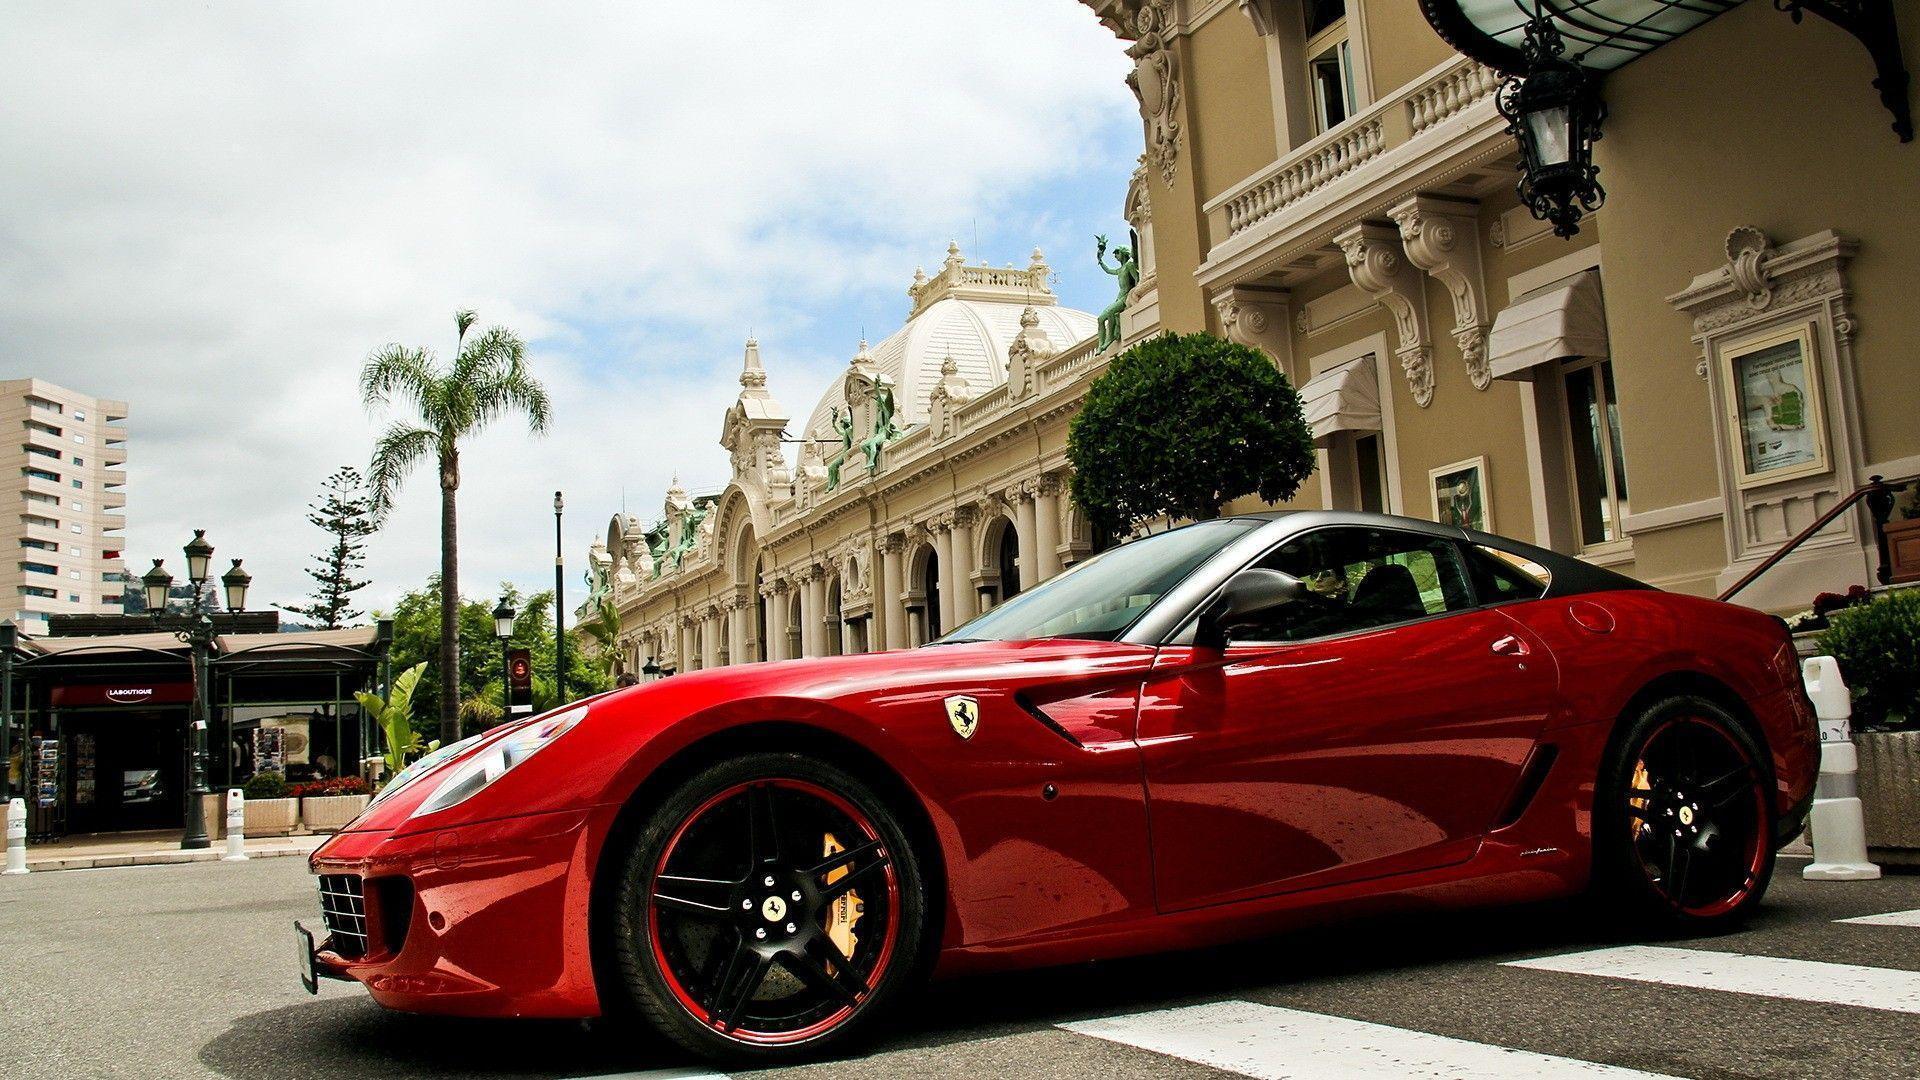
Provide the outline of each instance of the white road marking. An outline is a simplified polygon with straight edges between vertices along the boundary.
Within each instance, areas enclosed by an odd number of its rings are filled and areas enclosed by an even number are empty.
[[[1836,922],[1851,924],[1911,927],[1920,927],[1920,909],[1904,911],[1836,920]]]
[[[1234,1001],[1058,1025],[1066,1030],[1265,1080],[1306,1080],[1310,1078],[1425,1078],[1592,1077],[1647,1078],[1661,1075],[1325,1015],[1240,1001]]]
[[[1920,972],[1730,953],[1647,946],[1627,946],[1594,951],[1507,962],[1506,966],[1591,975],[1797,1001],[1845,1005],[1908,1013],[1920,1013]]]
[[[694,1069],[659,1069],[611,1074],[600,1074],[590,1077],[576,1078],[576,1080],[731,1080],[727,1075]]]

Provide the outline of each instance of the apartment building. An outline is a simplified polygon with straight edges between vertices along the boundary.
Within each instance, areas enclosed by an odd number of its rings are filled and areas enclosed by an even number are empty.
[[[120,613],[125,572],[122,556],[125,522],[126,403],[93,397],[37,378],[0,381],[0,430],[9,434],[0,440],[0,498],[8,509],[0,515],[0,542],[7,556],[0,560],[0,609],[28,635],[45,635],[49,614]]]

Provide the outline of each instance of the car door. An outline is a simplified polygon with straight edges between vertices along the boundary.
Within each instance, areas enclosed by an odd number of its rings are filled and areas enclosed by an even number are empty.
[[[1533,632],[1476,600],[1459,545],[1442,536],[1384,528],[1340,526],[1318,529],[1287,540],[1259,562],[1306,581],[1311,595],[1236,633],[1223,658],[1178,645],[1165,647],[1143,694],[1138,722],[1148,787],[1157,900],[1163,910],[1175,910],[1444,865],[1469,857],[1516,785],[1524,762],[1555,704],[1556,680],[1553,661]]]

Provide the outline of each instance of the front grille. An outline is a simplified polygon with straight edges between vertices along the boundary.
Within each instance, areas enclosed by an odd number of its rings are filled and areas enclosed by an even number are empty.
[[[366,910],[362,881],[358,875],[320,875],[319,882],[321,908],[325,924],[330,936],[330,948],[344,958],[357,959],[366,955],[369,943]]]

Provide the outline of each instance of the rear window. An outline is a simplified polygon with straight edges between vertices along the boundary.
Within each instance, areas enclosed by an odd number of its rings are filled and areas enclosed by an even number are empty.
[[[1551,572],[1541,564],[1516,553],[1480,545],[1467,546],[1469,568],[1476,592],[1483,604],[1501,603],[1537,599],[1545,594],[1551,583]]]

